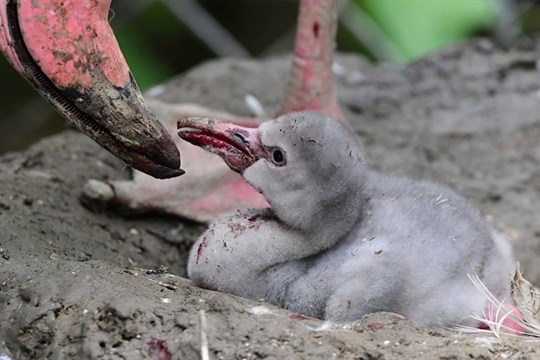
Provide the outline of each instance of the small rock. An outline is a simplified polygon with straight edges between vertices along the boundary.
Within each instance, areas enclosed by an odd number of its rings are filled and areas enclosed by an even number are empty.
[[[84,186],[82,192],[83,197],[87,199],[102,202],[106,202],[114,198],[114,191],[111,185],[107,183],[97,180],[91,178]]]

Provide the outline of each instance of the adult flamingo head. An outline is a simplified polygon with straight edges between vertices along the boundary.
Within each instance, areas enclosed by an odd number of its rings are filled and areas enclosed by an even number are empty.
[[[23,0],[0,0],[0,49],[14,68],[61,114],[75,126],[127,164],[156,178],[168,178],[184,174],[180,167],[180,155],[170,136],[145,105],[140,91],[121,52],[108,22],[108,16],[111,0],[45,0],[41,1]]]

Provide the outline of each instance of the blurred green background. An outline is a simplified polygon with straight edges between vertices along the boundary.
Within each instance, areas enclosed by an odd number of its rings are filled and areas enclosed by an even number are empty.
[[[140,86],[144,90],[207,59],[226,56],[243,57],[259,57],[288,52],[293,48],[298,0],[114,0],[110,16],[111,23],[121,47]],[[537,1],[513,0],[341,0],[337,44],[339,50],[362,54],[374,62],[391,62],[401,66],[439,48],[477,36],[489,36],[505,46],[525,40],[540,28],[540,7]],[[2,82],[0,101],[2,112],[0,116],[0,153],[23,149],[40,138],[62,130],[67,124],[31,88],[9,65],[4,58],[0,56],[0,74]]]

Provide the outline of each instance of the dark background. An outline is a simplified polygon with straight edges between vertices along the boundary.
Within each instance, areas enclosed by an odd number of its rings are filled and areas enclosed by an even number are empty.
[[[224,56],[245,57],[261,57],[291,51],[293,44],[298,0],[225,0],[203,1],[181,0],[114,0],[110,17],[111,23],[121,47],[140,86],[144,90],[207,59]],[[461,1],[439,0],[342,0],[337,45],[339,50],[360,53],[375,62],[390,62],[401,66],[439,48],[477,36],[489,36],[508,46],[524,42],[540,28],[540,8],[535,1],[501,0],[475,0]],[[23,149],[40,138],[59,131],[68,126],[32,89],[9,65],[0,55],[0,110],[0,153]]]

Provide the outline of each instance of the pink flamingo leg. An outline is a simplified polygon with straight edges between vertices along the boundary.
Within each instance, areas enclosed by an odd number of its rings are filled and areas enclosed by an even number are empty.
[[[332,71],[332,66],[335,44],[335,38],[337,27],[337,17],[339,1],[315,0],[301,0],[300,5],[292,69],[287,88],[285,98],[278,115],[295,111],[310,110],[320,111],[328,114],[345,124],[348,124],[339,106]]]
[[[490,302],[484,312],[484,316],[487,321],[479,324],[478,328],[486,330],[490,329],[489,323],[499,325],[502,333],[510,335],[523,335],[525,331],[524,327],[518,322],[523,319],[521,312],[512,304],[508,302],[503,302],[501,307],[499,307],[495,304]]]

